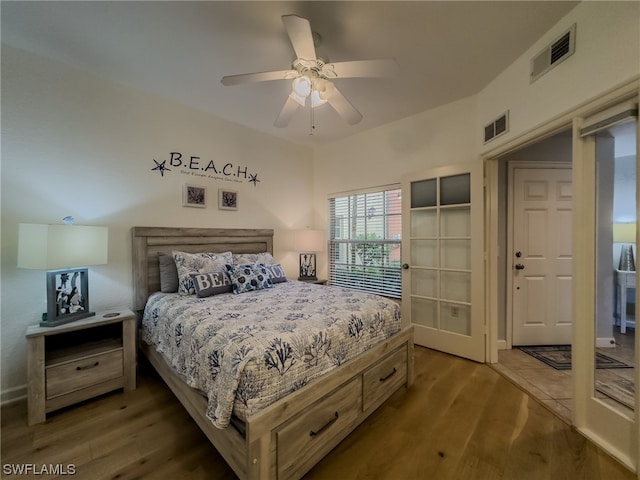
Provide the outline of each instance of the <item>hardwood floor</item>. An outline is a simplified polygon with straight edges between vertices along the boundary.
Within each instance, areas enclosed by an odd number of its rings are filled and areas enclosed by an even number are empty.
[[[415,351],[415,382],[412,388],[397,393],[306,475],[306,479],[510,479],[608,479],[631,479],[635,476],[490,367],[416,346]],[[143,363],[140,369],[137,391],[114,393],[50,415],[46,423],[30,427],[26,426],[26,404],[21,403],[2,409],[1,449],[4,479],[6,465],[33,464],[37,467],[46,464],[73,464],[78,479],[231,479],[235,476],[161,380]],[[19,478],[57,478],[53,476],[36,475]]]

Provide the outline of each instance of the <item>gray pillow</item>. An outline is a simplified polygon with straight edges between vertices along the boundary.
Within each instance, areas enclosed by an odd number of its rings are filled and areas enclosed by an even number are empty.
[[[160,277],[160,284],[161,292],[166,293],[174,293],[178,291],[178,277],[177,268],[172,254],[168,254],[160,252],[158,254]]]
[[[274,264],[272,265],[263,265],[266,270],[270,276],[271,280],[273,284],[285,282],[287,281],[286,275],[283,268],[280,264]]]
[[[196,296],[201,298],[223,293],[230,292],[234,289],[228,274],[223,271],[219,272],[190,274],[195,290]]]

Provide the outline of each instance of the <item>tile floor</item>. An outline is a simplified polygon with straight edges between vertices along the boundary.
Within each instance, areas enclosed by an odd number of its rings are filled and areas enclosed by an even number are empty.
[[[572,425],[573,395],[572,375],[571,370],[557,370],[515,348],[511,350],[499,350],[498,363],[491,366],[496,370],[526,391],[543,404],[567,423]],[[633,364],[634,358],[634,329],[627,329],[627,334],[620,335],[617,328],[614,336],[616,340],[616,346],[612,348],[598,349],[606,355]],[[634,368],[616,369],[597,370],[597,377],[618,375],[628,380],[633,380]],[[626,414],[633,415],[633,411],[617,402],[601,395],[601,398]]]

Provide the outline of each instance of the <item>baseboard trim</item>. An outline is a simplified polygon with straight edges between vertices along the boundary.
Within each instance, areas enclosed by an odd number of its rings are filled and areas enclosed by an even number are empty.
[[[636,466],[634,461],[616,447],[595,432],[590,429],[577,427],[577,431],[581,433],[585,437],[610,455],[634,473],[636,470]]]
[[[600,337],[596,339],[596,348],[612,348],[616,346],[616,343],[614,337]],[[507,349],[507,345],[506,340],[498,340],[497,343],[498,350],[503,350]]]
[[[27,385],[21,385],[23,386],[14,387],[7,389],[3,390],[0,394],[0,406],[8,406],[23,400],[27,399]]]
[[[599,337],[597,338],[596,339],[596,345],[595,343],[596,348],[612,348],[616,346],[616,343],[614,337]]]

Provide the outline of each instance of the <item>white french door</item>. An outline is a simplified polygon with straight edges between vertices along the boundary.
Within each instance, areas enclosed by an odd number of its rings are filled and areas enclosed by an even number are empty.
[[[406,175],[402,179],[403,251],[403,291],[402,300],[403,318],[407,318],[414,326],[414,340],[417,344],[481,362],[485,362],[485,331],[483,315],[483,297],[483,172],[481,162],[449,166]]]

